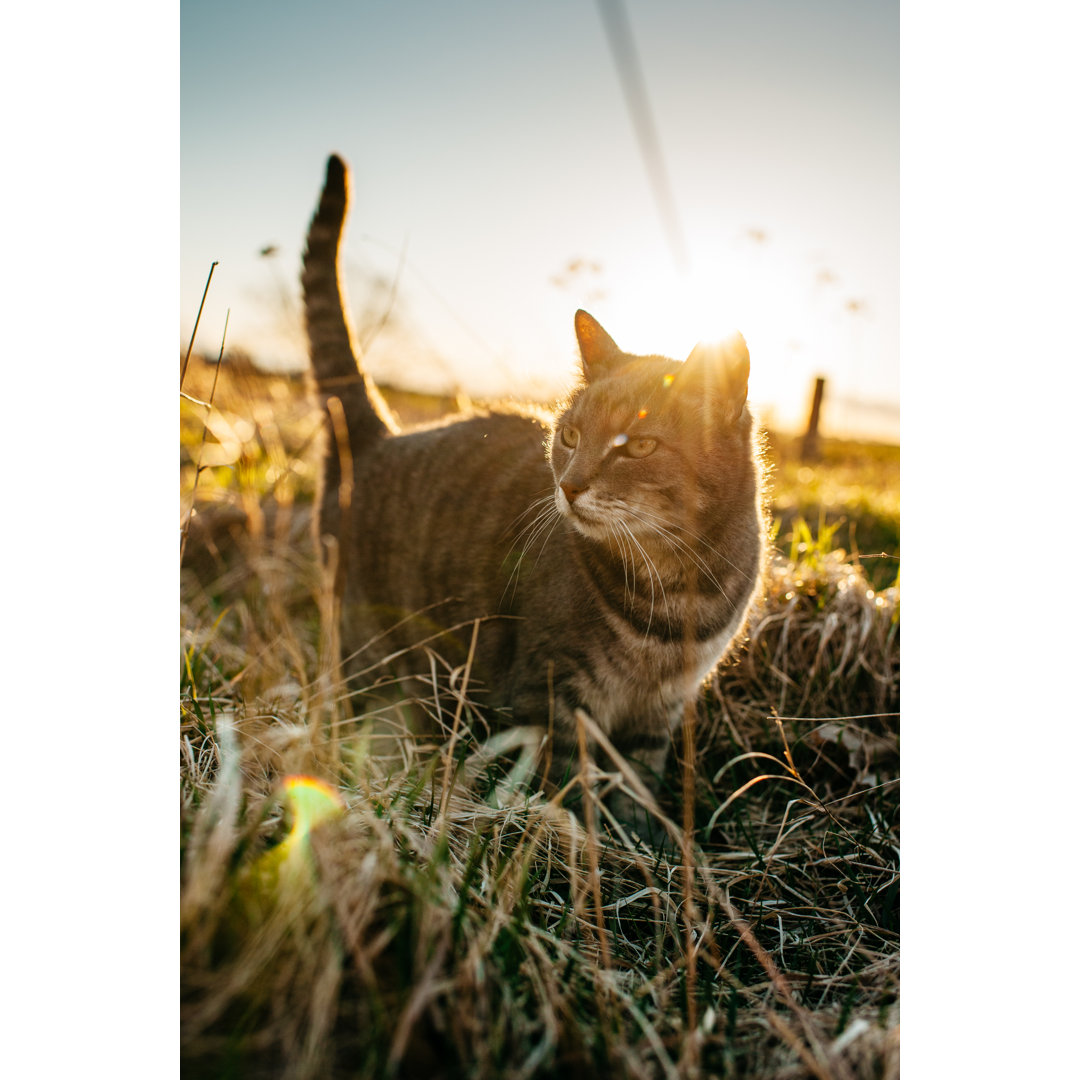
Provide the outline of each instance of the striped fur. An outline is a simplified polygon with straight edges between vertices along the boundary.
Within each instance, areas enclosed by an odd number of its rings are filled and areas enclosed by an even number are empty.
[[[339,157],[330,158],[325,189],[309,233],[303,279],[315,390],[326,411],[327,438],[317,526],[324,558],[337,550],[346,671],[367,687],[379,674],[426,679],[459,678],[476,628],[476,645],[469,676],[469,694],[489,708],[491,719],[551,727],[554,778],[573,768],[577,731],[574,710],[584,709],[621,752],[643,764],[647,783],[661,770],[671,738],[702,683],[740,630],[758,580],[763,548],[757,440],[745,400],[749,361],[743,339],[694,351],[686,362],[623,353],[596,321],[582,311],[575,316],[584,376],[554,419],[508,410],[480,413],[400,434],[375,389],[359,367],[343,299],[338,253],[347,206],[348,173]],[[636,818],[627,803],[614,807],[623,817]]]

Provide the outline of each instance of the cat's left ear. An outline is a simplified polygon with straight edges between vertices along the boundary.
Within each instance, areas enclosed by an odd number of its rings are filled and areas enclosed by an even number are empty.
[[[676,382],[688,386],[692,385],[708,396],[722,398],[727,413],[734,419],[740,415],[747,397],[750,365],[748,349],[742,335],[737,332],[721,343],[701,343],[695,347],[676,375]]]
[[[596,319],[580,308],[575,315],[575,330],[580,350],[583,372],[587,381],[592,382],[601,377],[609,374],[623,362],[626,357]]]

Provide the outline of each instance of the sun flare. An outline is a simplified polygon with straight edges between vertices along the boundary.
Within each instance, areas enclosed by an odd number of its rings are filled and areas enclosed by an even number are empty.
[[[804,410],[808,386],[829,350],[825,320],[813,308],[811,289],[776,256],[746,259],[743,251],[727,257],[717,256],[684,275],[642,262],[613,272],[606,301],[594,311],[624,349],[637,353],[660,353],[684,360],[699,342],[720,342],[738,330],[746,339],[751,355],[750,397],[759,411],[787,425],[798,424]]]

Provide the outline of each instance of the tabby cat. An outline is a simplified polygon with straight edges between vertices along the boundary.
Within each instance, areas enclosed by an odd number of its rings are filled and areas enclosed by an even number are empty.
[[[326,436],[316,529],[322,558],[335,570],[346,670],[372,680],[373,665],[403,676],[432,676],[435,652],[452,668],[464,663],[472,648],[468,693],[496,717],[549,730],[549,791],[573,772],[578,736],[575,709],[584,710],[654,791],[673,736],[702,684],[739,632],[758,581],[763,544],[757,441],[746,399],[750,357],[739,334],[721,346],[697,346],[685,362],[623,353],[596,320],[581,310],[574,316],[583,376],[552,421],[524,411],[487,411],[401,434],[377,390],[359,368],[343,294],[338,254],[348,203],[348,173],[340,157],[331,156],[319,205],[309,231],[302,278],[315,389],[325,413]],[[636,803],[618,791],[609,805],[620,819],[640,825]]]

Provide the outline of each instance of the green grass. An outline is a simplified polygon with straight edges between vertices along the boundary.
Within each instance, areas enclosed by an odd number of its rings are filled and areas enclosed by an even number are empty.
[[[807,462],[801,461],[799,439],[774,433],[770,437],[774,464],[772,509],[781,547],[791,541],[799,521],[808,523],[815,539],[827,531],[833,543],[860,559],[871,583],[879,588],[894,584],[899,574],[900,534],[900,471],[899,450],[897,446],[824,439],[817,460]],[[801,535],[796,542],[806,542]]]
[[[584,816],[534,795],[522,778],[532,743],[493,745],[466,729],[449,761],[447,745],[433,745],[388,770],[365,717],[349,715],[326,660],[324,595],[306,536],[311,503],[310,417],[291,390],[264,411],[258,385],[233,393],[225,382],[214,406],[251,423],[232,463],[200,475],[198,514],[182,570],[181,757],[182,1051],[186,1076],[549,1077],[561,1076],[888,1077],[898,1076],[899,604],[895,450],[826,446],[809,478],[787,441],[773,437],[777,554],[745,641],[708,682],[689,759],[678,745],[664,779],[660,805],[675,825],[664,851],[625,844]],[[308,884],[251,898],[250,865],[287,834],[281,779],[298,772],[318,776],[342,793],[346,813],[312,833]],[[192,404],[181,453],[190,488],[202,430]],[[852,559],[884,549],[893,560]]]

